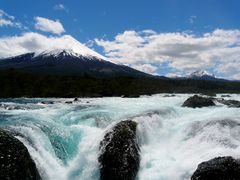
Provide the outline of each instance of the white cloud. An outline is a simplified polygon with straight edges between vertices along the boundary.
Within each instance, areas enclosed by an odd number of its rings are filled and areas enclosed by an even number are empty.
[[[70,49],[74,51],[83,55],[91,55],[99,57],[103,59],[105,58],[96,53],[88,48],[83,44],[78,41],[71,36],[70,35],[56,36],[45,36],[38,33],[29,32],[23,34],[19,36],[15,36],[5,37],[0,38],[0,57],[5,58],[3,57],[8,57],[22,54],[32,52],[40,53],[46,50],[61,49]]]
[[[240,80],[240,73],[238,73],[234,75],[233,78],[235,80]]]
[[[180,33],[179,32],[173,33],[157,33],[149,30],[140,32],[132,31],[126,31],[116,36],[113,40],[95,39],[96,44],[103,47],[106,56],[113,61],[124,64],[129,64],[133,66],[139,64],[161,65],[163,63],[168,64],[169,67],[176,71],[186,74],[199,69],[212,69],[216,72],[223,74],[226,78],[232,78],[240,71],[236,67],[240,67],[240,30],[230,30],[216,29],[215,31],[204,34],[200,36],[197,36],[191,33],[184,32]]]
[[[36,20],[35,27],[37,29],[45,32],[49,32],[60,35],[61,34],[65,32],[64,28],[63,27],[63,26],[59,20],[51,20],[46,18],[40,17],[35,17],[35,22]]]
[[[4,11],[0,9],[0,17],[3,17],[4,16],[11,20],[14,20],[15,18],[15,17],[8,14]]]
[[[0,19],[0,27],[5,26],[13,26],[14,24],[12,21],[4,19]]]
[[[174,73],[169,73],[165,75],[167,76],[166,77],[174,78],[185,77],[181,75],[182,74]]]
[[[65,11],[68,12],[68,9],[62,4],[57,4],[52,8],[55,10]]]
[[[132,68],[137,69],[137,70],[145,72],[149,74],[152,74],[156,75],[157,73],[156,72],[158,68],[157,67],[150,64],[140,64],[136,65],[132,65]]]
[[[12,27],[21,28],[23,27],[21,23],[16,21],[15,22],[15,17],[8,14],[4,11],[0,9],[0,27],[5,27],[3,26],[8,27]]]

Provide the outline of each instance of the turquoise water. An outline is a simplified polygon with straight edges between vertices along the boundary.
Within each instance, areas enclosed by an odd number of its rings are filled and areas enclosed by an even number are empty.
[[[240,124],[240,111],[236,108],[228,108],[222,105],[218,105],[215,107],[197,109],[185,108],[181,107],[182,103],[191,95],[179,95],[175,97],[162,97],[165,95],[144,96],[140,98],[85,98],[71,104],[64,103],[73,99],[29,99],[25,98],[15,99],[2,99],[0,105],[0,126],[11,130],[16,133],[16,137],[24,143],[36,163],[38,169],[43,179],[56,180],[54,179],[65,180],[69,179],[94,180],[99,179],[98,162],[97,162],[99,143],[103,137],[105,132],[109,129],[116,123],[122,120],[131,119],[138,122],[138,128],[137,135],[140,145],[141,164],[137,179],[142,180],[177,180],[188,179],[194,171],[199,163],[217,156],[224,156],[229,155],[240,158]],[[231,95],[231,99],[240,100],[240,95]],[[43,104],[42,102],[55,102],[52,104]]]

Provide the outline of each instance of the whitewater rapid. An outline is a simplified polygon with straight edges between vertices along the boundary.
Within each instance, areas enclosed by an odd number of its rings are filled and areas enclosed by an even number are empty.
[[[95,180],[99,179],[98,163],[97,159],[98,155],[99,143],[102,139],[106,131],[119,121],[130,119],[138,122],[137,132],[137,136],[141,151],[140,153],[141,159],[139,172],[137,178],[139,180],[182,180],[189,179],[197,167],[198,164],[202,162],[218,156],[225,156],[229,155],[240,159],[240,112],[238,108],[229,108],[223,105],[218,105],[214,107],[200,108],[196,109],[181,107],[182,103],[191,95],[184,94],[179,94],[174,97],[164,97],[164,94],[149,96],[143,96],[139,98],[122,98],[118,97],[100,98],[83,98],[72,104],[64,103],[73,99],[30,99],[26,98],[12,99],[0,99],[0,127],[9,129],[15,132],[15,136],[22,141],[29,151],[43,179],[50,180]],[[240,100],[240,95],[231,95],[231,99]]]

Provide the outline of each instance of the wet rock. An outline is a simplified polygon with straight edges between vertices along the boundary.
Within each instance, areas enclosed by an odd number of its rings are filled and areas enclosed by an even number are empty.
[[[182,106],[185,107],[190,107],[194,108],[198,107],[198,108],[211,106],[215,106],[215,104],[212,98],[207,97],[203,97],[196,95],[193,96],[189,98],[184,102]]]
[[[141,95],[134,94],[131,94],[127,95],[123,95],[120,97],[125,98],[139,98],[140,96]]]
[[[8,132],[1,129],[0,130],[0,179],[7,179],[12,180],[10,179],[25,180],[37,180],[41,179],[35,164],[33,160],[32,160],[28,151],[26,147],[17,139]]]
[[[54,102],[52,101],[42,101],[41,104],[54,104]]]
[[[98,159],[100,166],[100,180],[134,180],[137,174],[139,168],[140,158],[139,151],[139,147],[136,138],[136,131],[137,123],[133,121],[127,120],[129,121],[124,121],[120,122],[113,127],[112,130],[107,133],[106,134],[100,144],[100,155]]]
[[[232,107],[239,108],[240,106],[240,101],[235,100],[231,100],[217,99],[217,103],[218,102],[222,104],[229,106],[227,107]]]
[[[74,98],[74,100],[72,101],[77,102],[78,100],[78,98]]]
[[[234,158],[230,156],[225,156],[227,157],[218,157],[205,162],[200,163],[197,168],[197,169],[194,173],[191,178],[191,180],[236,180],[240,179],[240,161],[235,159]]]
[[[232,97],[229,95],[221,95],[221,97]]]
[[[68,104],[72,104],[74,102],[70,101],[67,101],[64,103]]]

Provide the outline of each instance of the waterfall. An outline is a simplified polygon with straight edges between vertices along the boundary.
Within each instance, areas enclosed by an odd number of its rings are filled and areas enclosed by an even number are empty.
[[[0,127],[10,129],[15,135],[28,149],[43,179],[50,180],[58,179],[61,180],[76,179],[97,180],[99,176],[98,163],[99,143],[102,139],[106,131],[119,121],[130,119],[138,123],[137,130],[137,137],[139,142],[141,160],[137,179],[142,180],[178,180],[189,179],[197,167],[198,164],[202,162],[218,156],[224,156],[229,155],[238,158],[240,157],[240,111],[236,108],[229,108],[223,105],[218,105],[214,107],[198,108],[194,109],[190,108],[181,107],[182,103],[191,95],[187,94],[178,94],[174,97],[166,97],[160,94],[152,96],[145,96],[138,98],[121,98],[117,97],[101,98],[84,98],[72,104],[64,103],[72,99],[29,99],[25,98],[13,99],[2,99],[0,107]],[[231,99],[240,100],[240,95],[232,95]],[[52,103],[41,103],[43,102],[54,102]]]

